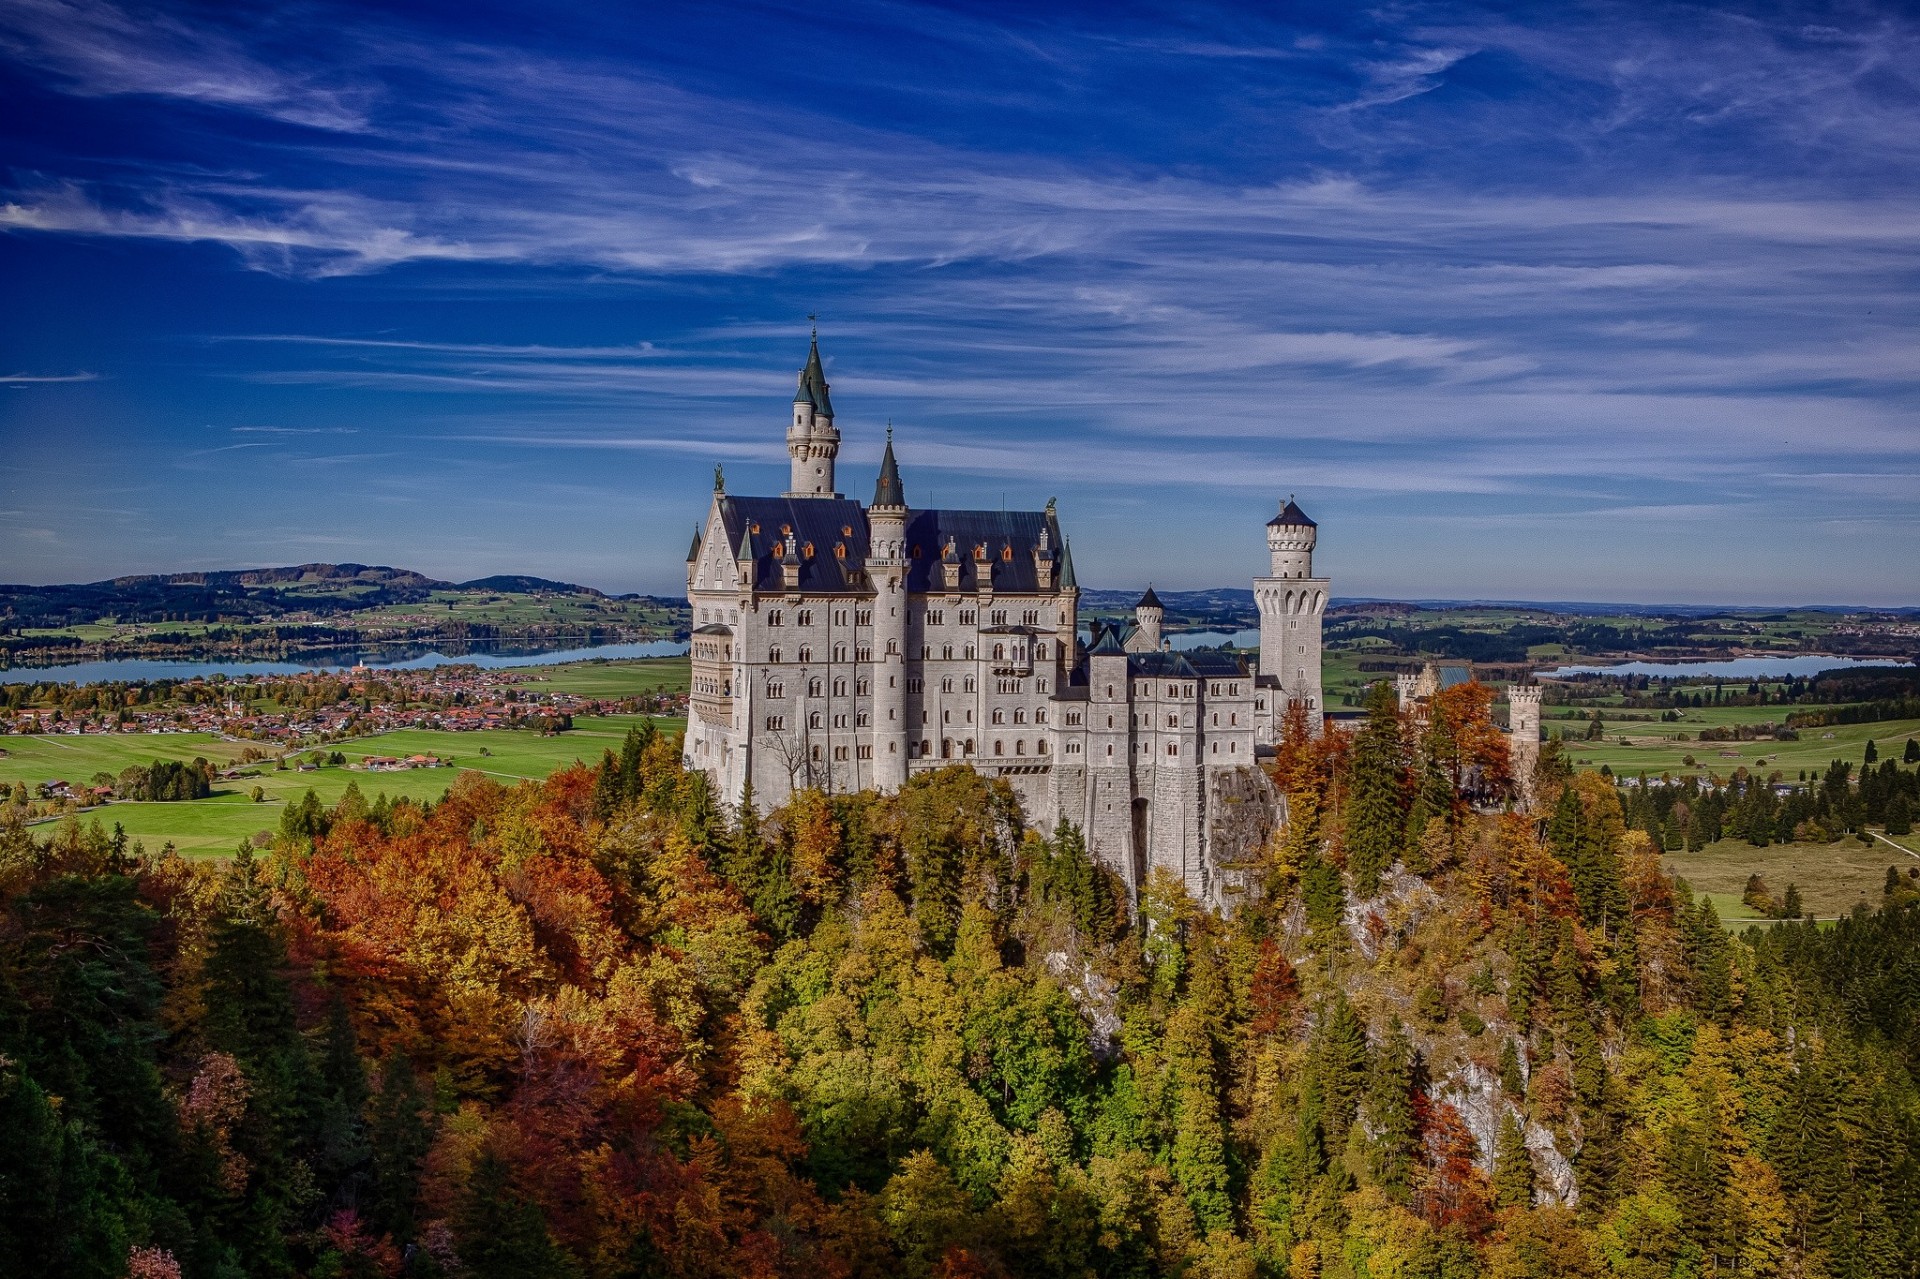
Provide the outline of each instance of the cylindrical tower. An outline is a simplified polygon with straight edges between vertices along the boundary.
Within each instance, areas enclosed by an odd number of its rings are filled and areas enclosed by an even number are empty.
[[[1322,617],[1328,601],[1329,580],[1313,576],[1312,554],[1317,540],[1317,526],[1290,497],[1265,528],[1271,560],[1271,576],[1254,579],[1254,592],[1261,619],[1259,682],[1279,689],[1273,700],[1273,717],[1276,728],[1289,704],[1298,702],[1306,708],[1310,723],[1317,729],[1324,710],[1321,688]]]
[[[891,443],[891,428],[868,517],[869,532],[868,575],[875,592],[873,607],[874,712],[872,729],[873,783],[878,790],[893,791],[907,778],[908,727],[906,721],[907,552],[906,527],[909,514]]]
[[[1542,688],[1537,685],[1523,686],[1515,684],[1509,687],[1510,764],[1516,788],[1525,807],[1531,807],[1533,802],[1534,774],[1539,762],[1542,695]]]
[[[835,487],[835,465],[840,437],[833,424],[833,410],[819,354],[816,333],[811,343],[808,361],[800,373],[793,405],[793,417],[787,431],[787,443],[791,462],[790,487],[785,497],[838,497]]]

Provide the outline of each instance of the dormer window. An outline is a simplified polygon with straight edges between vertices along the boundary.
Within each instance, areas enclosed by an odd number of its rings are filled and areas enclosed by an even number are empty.
[[[1004,545],[1001,555],[1001,560],[1010,562],[1013,558],[1013,549],[1010,543]]]

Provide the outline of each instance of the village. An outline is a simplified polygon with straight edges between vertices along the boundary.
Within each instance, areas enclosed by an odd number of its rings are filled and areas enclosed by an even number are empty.
[[[489,670],[468,664],[421,669],[352,669],[308,674],[196,678],[191,680],[83,685],[13,685],[6,689],[0,716],[0,734],[151,734],[198,732],[290,750],[405,728],[463,731],[516,728],[549,734],[567,730],[574,716],[625,713],[685,716],[686,694],[665,691],[618,698],[595,698],[544,688],[544,678],[524,671]]]

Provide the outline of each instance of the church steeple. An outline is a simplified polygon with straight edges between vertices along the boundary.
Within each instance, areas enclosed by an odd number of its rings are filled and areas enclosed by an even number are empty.
[[[878,477],[872,506],[879,508],[905,508],[904,492],[892,446],[892,429],[889,423],[885,449]]]

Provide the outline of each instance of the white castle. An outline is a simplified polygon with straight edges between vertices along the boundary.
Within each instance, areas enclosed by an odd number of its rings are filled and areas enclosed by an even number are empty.
[[[962,764],[1012,783],[1032,824],[1047,830],[1062,816],[1084,831],[1090,850],[1137,891],[1151,866],[1166,867],[1202,899],[1222,902],[1236,864],[1251,858],[1276,820],[1276,796],[1255,758],[1271,745],[1287,704],[1299,701],[1317,730],[1322,711],[1320,631],[1330,583],[1312,572],[1317,527],[1290,498],[1265,528],[1272,572],[1252,583],[1261,618],[1258,661],[1219,650],[1173,651],[1161,637],[1162,605],[1149,588],[1131,623],[1079,631],[1079,586],[1057,513],[910,508],[889,434],[871,505],[836,492],[835,465],[840,439],[815,337],[802,370],[786,435],[791,462],[790,488],[777,498],[732,496],[717,469],[710,509],[687,557],[687,586],[692,615],[692,694],[684,761],[707,773],[723,802],[769,808],[807,786],[833,793],[895,789],[916,773]]]

